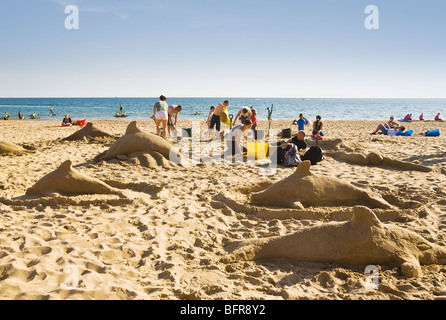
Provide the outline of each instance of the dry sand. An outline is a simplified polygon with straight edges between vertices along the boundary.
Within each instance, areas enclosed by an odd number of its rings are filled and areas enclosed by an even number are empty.
[[[21,154],[0,154],[0,299],[230,299],[446,299],[446,268],[439,259],[434,264],[421,262],[421,274],[409,278],[400,266],[372,261],[375,255],[363,256],[368,244],[363,246],[361,264],[291,260],[287,256],[261,259],[228,259],[232,244],[246,240],[260,241],[324,227],[343,225],[352,218],[352,205],[312,205],[297,209],[293,207],[256,206],[250,203],[251,194],[260,192],[294,173],[295,168],[279,168],[274,176],[258,175],[265,163],[261,161],[255,165],[239,164],[200,164],[189,167],[162,165],[163,161],[142,161],[140,156],[123,155],[109,161],[94,162],[95,157],[107,151],[115,141],[108,139],[78,139],[62,142],[80,128],[58,128],[59,122],[1,121],[0,142],[15,143],[19,148],[4,144],[4,149],[11,148]],[[418,136],[420,132],[440,128],[445,134],[446,123],[411,123],[406,127],[415,131],[414,137],[370,136],[379,122],[338,122],[325,122],[326,140],[320,143],[326,154],[324,162],[310,168],[313,175],[336,178],[379,196],[391,205],[392,209],[370,209],[388,230],[402,230],[416,234],[431,244],[443,249],[446,245],[446,145],[444,135],[438,138]],[[55,171],[69,159],[77,175],[101,182],[125,194],[88,194],[70,195],[56,192],[46,196],[26,195],[27,190],[45,176]],[[130,121],[96,121],[95,128],[117,138],[123,136]],[[366,265],[378,265],[380,288],[371,291],[366,285]],[[156,132],[153,121],[137,122],[140,130],[151,133]],[[288,122],[273,122],[272,129],[297,128]],[[298,247],[319,250],[315,243],[300,243]],[[405,167],[399,162],[382,162],[385,157],[411,164]],[[180,120],[179,127],[190,128],[192,122]],[[391,246],[399,240],[389,238],[382,241]],[[342,233],[330,241],[344,243]],[[71,177],[61,177],[68,184],[77,182]],[[262,122],[258,129],[267,129],[267,123]],[[321,233],[321,242],[328,240]]]

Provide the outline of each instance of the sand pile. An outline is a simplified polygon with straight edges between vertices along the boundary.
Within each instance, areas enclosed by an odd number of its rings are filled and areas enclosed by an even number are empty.
[[[403,170],[410,170],[424,172],[431,172],[432,168],[422,165],[400,160],[394,159],[394,157],[383,156],[381,152],[375,150],[371,150],[367,147],[364,147],[361,143],[352,141],[347,141],[343,139],[329,139],[327,140],[319,141],[317,145],[324,150],[324,154],[338,160],[351,164],[356,165],[385,166]],[[311,141],[307,144],[310,146],[316,145],[316,142]]]
[[[272,206],[302,208],[306,206],[330,206],[341,205],[348,206],[361,204],[370,206],[373,208],[391,208],[392,206],[388,203],[379,195],[375,193],[361,189],[339,179],[331,177],[315,175],[310,172],[311,164],[309,161],[303,161],[292,175],[274,184],[265,190],[251,195],[251,203],[257,205],[265,205]]]
[[[97,179],[92,178],[80,173],[72,168],[72,163],[69,159],[61,165],[58,169],[45,176],[41,179],[33,186],[26,191],[26,195],[37,195],[48,196],[56,193],[64,195],[95,194],[115,194],[122,195],[121,191],[111,187],[105,183]]]
[[[402,273],[407,277],[416,277],[422,274],[420,264],[446,264],[446,248],[431,243],[417,234],[399,227],[382,224],[370,209],[363,207],[355,207],[352,219],[345,223],[333,223],[304,229],[289,235],[264,239],[238,242],[227,247],[231,255],[230,259],[258,260],[280,258],[284,258],[299,261],[361,265],[377,264],[401,266]]]
[[[80,141],[91,142],[96,141],[100,142],[109,141],[115,141],[116,137],[99,129],[95,127],[93,123],[88,123],[85,127],[66,138],[62,139],[62,141]]]
[[[99,155],[94,159],[96,162],[107,161],[114,159],[125,161],[131,159],[131,163],[135,164],[139,164],[146,167],[154,168],[158,167],[171,168],[177,165],[188,167],[191,163],[186,158],[176,151],[172,144],[160,137],[152,134],[141,131],[137,126],[137,122],[132,122],[128,127],[125,134],[112,145],[109,150]]]
[[[3,141],[0,141],[0,155],[22,155],[29,152],[29,151],[15,144]]]

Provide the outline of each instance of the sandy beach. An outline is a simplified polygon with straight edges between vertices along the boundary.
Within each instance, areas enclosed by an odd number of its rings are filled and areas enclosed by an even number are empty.
[[[309,171],[321,180],[330,177],[380,198],[388,207],[376,208],[358,198],[358,203],[318,203],[317,194],[311,206],[302,201],[302,207],[252,204],[251,194],[262,192],[293,174],[297,168],[278,168],[273,176],[258,174],[265,165],[265,160],[253,164],[207,163],[178,166],[156,154],[150,157],[121,155],[111,160],[93,161],[125,134],[130,121],[94,121],[94,127],[107,134],[73,141],[62,140],[81,130],[77,127],[61,128],[59,122],[0,121],[0,142],[13,143],[18,148],[0,155],[0,299],[63,299],[214,300],[218,299],[235,300],[258,299],[279,300],[320,299],[375,300],[412,299],[431,300],[446,299],[446,257],[439,253],[446,249],[446,122],[412,122],[405,126],[415,134],[410,137],[371,135],[379,123],[375,121],[325,121],[325,138],[320,143],[325,159]],[[360,256],[357,260],[324,254],[323,242],[342,246],[346,238],[362,236],[338,233],[321,233],[319,242],[316,231],[322,228],[350,227],[356,204],[365,208],[380,220],[382,234],[370,233],[375,245],[395,256],[394,263],[377,258],[381,253],[360,241],[349,249],[350,256]],[[103,194],[66,195],[59,193],[32,195],[26,193],[39,180],[57,169],[69,159],[73,170],[80,175],[105,184],[112,192]],[[287,250],[292,251],[294,246],[314,252],[301,258],[291,258],[286,251],[282,256],[269,257],[260,242],[251,246],[250,241],[267,241],[273,238],[288,245]],[[370,289],[365,270],[371,264],[378,268],[379,287]],[[279,132],[288,127],[296,134],[298,128],[289,121],[274,121],[271,127]],[[417,236],[427,241],[401,245],[398,234]],[[143,132],[156,133],[154,121],[139,121],[136,126]],[[421,272],[408,277],[406,261],[420,263]],[[292,243],[285,236],[307,232],[309,241]],[[441,137],[426,137],[418,134],[441,128]],[[179,121],[179,128],[192,128],[191,121]],[[254,257],[247,245],[255,252],[261,248],[264,256]],[[268,122],[261,122],[258,129],[267,130]],[[380,161],[372,161],[370,154],[379,155]],[[208,143],[202,141],[199,146],[204,149]],[[200,125],[203,132],[206,126],[203,120]],[[435,247],[435,253],[425,253]]]

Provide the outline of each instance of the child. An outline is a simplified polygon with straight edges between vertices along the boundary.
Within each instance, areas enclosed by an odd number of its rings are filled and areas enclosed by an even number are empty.
[[[206,121],[208,129],[210,128],[211,121],[215,111],[215,106],[211,106],[210,108],[210,112],[208,116],[207,121]]]
[[[299,131],[305,131],[305,128],[306,122],[304,118],[304,115],[301,113],[299,116],[299,120],[297,120],[298,130]]]
[[[252,126],[252,130],[255,131],[256,131],[257,123],[258,125],[257,120],[257,113],[256,109],[252,108],[251,107],[252,114],[251,118]]]

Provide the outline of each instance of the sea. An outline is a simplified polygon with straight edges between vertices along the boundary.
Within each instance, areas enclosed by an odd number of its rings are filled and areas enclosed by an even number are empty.
[[[397,121],[411,113],[416,120],[422,112],[426,120],[433,120],[438,113],[445,111],[446,99],[365,99],[291,98],[225,98],[168,98],[169,105],[183,105],[183,110],[179,116],[179,120],[194,120],[203,121],[208,117],[211,106],[216,106],[226,100],[230,100],[229,113],[235,116],[243,106],[256,108],[259,121],[267,121],[268,109],[272,110],[272,120],[293,120],[298,119],[299,114],[303,112],[305,119],[314,120],[318,114],[325,120],[386,120],[393,115]],[[0,98],[0,118],[7,112],[12,120],[17,119],[20,110],[27,120],[31,114],[36,113],[39,118],[37,121],[47,121],[62,120],[66,113],[73,120],[116,120],[115,116],[122,105],[128,117],[124,120],[149,120],[153,113],[153,107],[159,98],[117,98]],[[50,110],[51,106],[54,111],[52,116]]]

